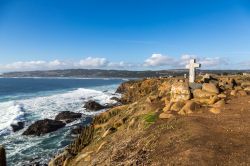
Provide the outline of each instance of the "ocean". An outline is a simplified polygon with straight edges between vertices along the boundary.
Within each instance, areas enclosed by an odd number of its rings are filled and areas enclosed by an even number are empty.
[[[84,102],[90,100],[94,100],[102,104],[113,103],[116,101],[110,100],[111,97],[119,97],[119,94],[115,94],[115,92],[120,83],[125,81],[122,79],[96,79],[62,78],[0,78],[0,144],[5,146],[7,153],[7,161],[9,166],[16,166],[27,165],[31,162],[47,163],[51,157],[52,157],[70,143],[74,137],[70,133],[72,128],[73,128],[79,124],[86,124],[90,122],[90,117],[104,111],[90,112],[83,108]],[[83,118],[79,120],[66,125],[67,126],[55,132],[41,136],[23,136],[22,133],[35,121],[47,118],[54,119],[57,114],[63,111],[79,112],[84,114]],[[10,125],[20,121],[25,122],[25,128],[17,132],[13,132]]]

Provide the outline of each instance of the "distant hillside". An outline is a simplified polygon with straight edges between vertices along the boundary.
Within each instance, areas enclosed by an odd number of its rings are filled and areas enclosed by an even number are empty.
[[[96,78],[113,78],[111,77],[120,78],[133,78],[154,77],[161,77],[178,76],[183,75],[188,73],[188,70],[182,69],[171,70],[149,71],[139,71],[117,70],[110,70],[90,69],[68,69],[64,70],[60,70],[40,71],[34,71],[18,72],[14,72],[4,73],[0,76],[5,77],[75,77]],[[197,72],[203,73],[207,73],[228,74],[237,74],[245,72],[249,72],[245,70],[201,70]]]

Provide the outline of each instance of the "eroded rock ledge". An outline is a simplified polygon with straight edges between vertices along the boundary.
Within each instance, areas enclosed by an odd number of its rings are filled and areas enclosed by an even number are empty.
[[[245,163],[250,163],[250,152],[246,147],[250,147],[250,127],[250,113],[247,108],[250,106],[250,96],[247,95],[250,91],[250,78],[241,76],[222,77],[220,76],[208,76],[198,79],[197,84],[189,85],[185,79],[180,78],[148,79],[128,82],[121,85],[117,91],[123,94],[121,100],[123,105],[112,108],[107,111],[95,117],[92,124],[83,128],[81,133],[65,151],[51,160],[50,165],[53,166],[62,165],[66,166],[95,165],[163,165],[167,163],[171,165],[193,165],[198,163],[201,165],[241,165]]]

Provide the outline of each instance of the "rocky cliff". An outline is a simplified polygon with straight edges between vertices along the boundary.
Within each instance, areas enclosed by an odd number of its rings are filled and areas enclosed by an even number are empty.
[[[82,128],[82,131],[72,144],[66,148],[64,152],[52,159],[49,165],[62,165],[66,166],[89,165],[195,165],[242,165],[250,163],[250,152],[248,147],[250,147],[250,112],[248,108],[250,104],[250,96],[247,95],[250,91],[250,78],[241,76],[219,77],[206,75],[202,78],[199,78],[196,84],[189,84],[186,79],[178,78],[148,79],[128,82],[124,83],[118,88],[117,92],[122,93],[121,101],[122,105],[112,108],[105,112],[95,117],[91,125]]]

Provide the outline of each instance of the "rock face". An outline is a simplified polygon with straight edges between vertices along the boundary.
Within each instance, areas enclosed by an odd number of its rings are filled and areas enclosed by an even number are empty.
[[[86,108],[88,110],[94,110],[95,111],[100,110],[106,108],[106,107],[96,102],[91,100],[91,101],[86,102],[84,106],[84,108]]]
[[[24,124],[26,123],[23,122],[17,122],[17,124],[11,124],[11,125],[13,132],[19,131],[20,130],[24,128]]]
[[[185,105],[183,107],[178,113],[178,114],[183,115],[190,114],[194,112],[196,112],[201,109],[201,106],[195,102],[193,101],[187,101]]]
[[[6,153],[4,147],[0,145],[0,166],[6,166],[7,165],[6,162]]]
[[[37,121],[30,126],[29,127],[23,134],[24,135],[34,135],[38,136],[55,131],[65,126],[65,122],[64,124],[63,122],[49,119],[43,119],[45,120],[41,120]]]
[[[219,94],[219,90],[216,86],[215,84],[209,83],[204,83],[202,86],[202,90],[213,93]]]
[[[190,99],[191,98],[191,94],[188,83],[182,82],[179,82],[175,83],[173,86],[172,84],[171,91],[171,100],[172,102],[185,101]]]
[[[64,121],[66,123],[70,123],[82,117],[82,114],[80,113],[76,113],[68,111],[66,111],[59,113],[55,118],[55,120],[60,121]]]

